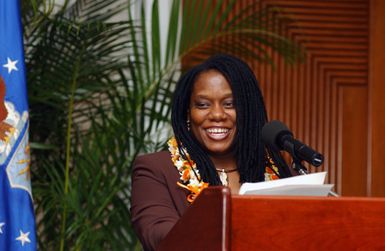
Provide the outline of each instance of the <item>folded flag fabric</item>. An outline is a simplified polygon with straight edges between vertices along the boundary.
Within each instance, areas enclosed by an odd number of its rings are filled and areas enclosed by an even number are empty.
[[[0,250],[36,250],[35,218],[32,200],[30,173],[30,159],[28,137],[28,128],[29,122],[23,49],[22,30],[20,15],[19,0],[0,0]]]

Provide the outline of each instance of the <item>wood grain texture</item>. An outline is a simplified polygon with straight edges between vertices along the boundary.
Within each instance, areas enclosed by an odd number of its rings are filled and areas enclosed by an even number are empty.
[[[324,170],[328,172],[328,182],[335,184],[336,191],[343,195],[354,195],[365,196],[370,194],[367,188],[369,180],[366,172],[368,157],[368,129],[369,89],[368,85],[369,45],[369,16],[370,2],[365,0],[348,1],[340,0],[327,1],[317,0],[291,0],[287,1],[273,0],[260,1],[259,8],[281,8],[281,14],[291,18],[294,22],[278,29],[294,41],[302,45],[306,50],[305,60],[303,64],[291,66],[284,63],[283,59],[275,53],[271,53],[276,66],[275,70],[269,65],[254,62],[253,67],[264,93],[270,119],[277,119],[282,121],[290,127],[297,138],[324,154],[325,158],[324,164],[319,170],[308,166],[312,172]]]
[[[289,65],[276,53],[267,47],[268,54],[273,58],[274,66],[249,58],[248,62],[253,68],[264,94],[265,101],[270,119],[282,120],[293,132],[294,136],[325,155],[324,165],[317,169],[313,167],[307,166],[311,172],[328,171],[327,183],[334,183],[336,192],[342,195],[371,196],[385,196],[385,129],[385,76],[384,72],[385,58],[385,1],[377,0],[244,0],[236,2],[235,13],[252,4],[255,12],[265,9],[280,10],[270,13],[293,20],[288,23],[281,23],[274,29],[304,47],[306,51],[304,60],[302,64]],[[195,60],[187,56],[182,65],[196,64]],[[232,37],[228,41],[237,41],[238,37]]]
[[[385,217],[383,217],[385,209],[385,198],[346,197],[342,198],[329,197],[261,196],[230,195],[230,188],[220,187],[209,187],[203,191],[170,232],[160,245],[159,250],[230,250],[234,251],[245,250],[324,250],[332,251],[349,250],[385,250]]]
[[[361,198],[348,197],[344,198],[295,197],[232,196],[232,233],[231,250],[329,250],[385,250],[385,219],[383,215],[385,208],[385,199]]]
[[[176,224],[161,243],[157,249],[158,251],[181,250],[187,250],[196,251],[204,250],[221,251],[229,250],[231,230],[230,226],[231,208],[231,193],[229,188],[220,186],[222,187],[211,187],[202,191],[202,192],[188,209],[180,220]]]
[[[369,146],[368,150],[369,154],[368,169],[368,180],[369,178],[368,188],[369,194],[373,196],[385,196],[385,169],[384,167],[385,159],[385,77],[385,17],[384,13],[385,7],[385,1],[381,0],[371,0],[371,14],[370,59],[370,67],[369,112]]]

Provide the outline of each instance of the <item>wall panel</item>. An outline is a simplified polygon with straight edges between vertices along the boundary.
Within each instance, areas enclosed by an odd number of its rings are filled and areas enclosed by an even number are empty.
[[[365,0],[348,1],[340,0],[329,1],[319,0],[292,0],[288,1],[270,0],[260,1],[259,8],[282,8],[282,14],[292,18],[295,22],[279,29],[306,49],[306,56],[303,64],[291,66],[284,63],[278,55],[272,53],[276,66],[274,71],[270,65],[258,63],[252,64],[257,76],[260,81],[265,97],[270,118],[284,121],[302,141],[323,153],[325,157],[325,164],[319,169],[309,168],[313,171],[328,170],[328,182],[336,184],[336,191],[344,195],[368,195],[366,170],[367,158],[368,84],[369,38],[369,8],[370,2]]]
[[[385,170],[384,166],[385,160],[385,66],[385,17],[384,13],[385,9],[385,1],[381,0],[371,0],[370,3],[371,10],[370,19],[370,58],[369,67],[370,71],[369,78],[369,128],[368,132],[369,136],[368,153],[368,190],[370,195],[375,196],[385,196]]]
[[[328,172],[328,182],[336,184],[336,192],[345,195],[370,196],[385,196],[385,72],[385,1],[381,0],[237,0],[236,12],[253,3],[256,12],[265,8],[274,9],[279,8],[280,12],[272,14],[290,18],[293,22],[276,27],[276,31],[284,34],[306,49],[303,64],[288,65],[277,53],[273,53],[271,49],[266,48],[274,62],[274,66],[256,61],[250,58],[249,62],[254,70],[263,91],[270,119],[277,119],[286,123],[292,130],[297,138],[323,153],[325,157],[325,163],[318,169],[308,166],[311,172],[324,170]],[[183,64],[188,66],[197,62],[187,57]],[[239,37],[232,38],[235,42]]]

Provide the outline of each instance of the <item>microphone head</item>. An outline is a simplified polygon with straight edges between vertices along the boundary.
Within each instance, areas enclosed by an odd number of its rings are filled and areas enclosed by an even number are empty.
[[[279,150],[283,150],[283,142],[281,142],[283,136],[293,136],[292,132],[290,131],[286,125],[281,122],[277,120],[273,120],[270,122],[265,124],[262,129],[262,141],[267,145]]]

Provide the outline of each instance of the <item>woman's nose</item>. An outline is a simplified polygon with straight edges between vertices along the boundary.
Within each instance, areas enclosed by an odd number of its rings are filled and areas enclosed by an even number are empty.
[[[214,105],[210,111],[210,119],[215,120],[222,120],[226,118],[226,115],[225,110],[222,106],[218,105]]]

